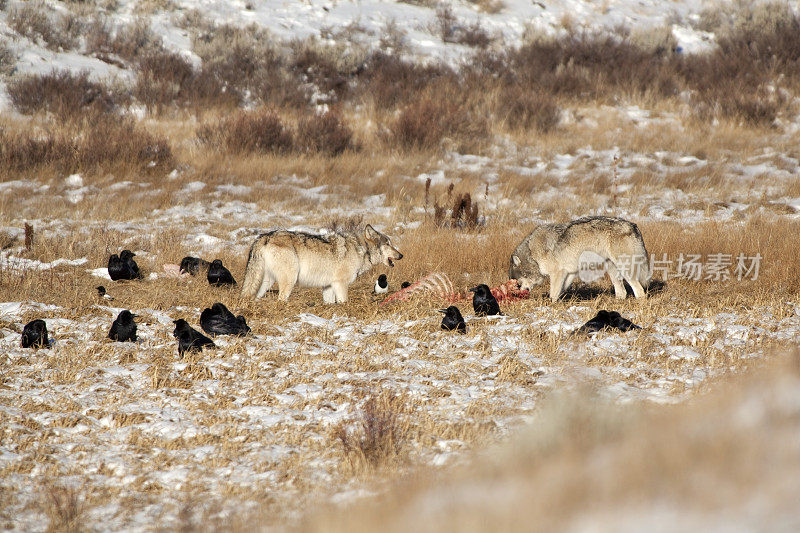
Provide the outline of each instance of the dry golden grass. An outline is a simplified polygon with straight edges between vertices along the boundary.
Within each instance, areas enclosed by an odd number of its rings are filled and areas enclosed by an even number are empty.
[[[371,100],[336,111],[353,130],[353,149],[337,155],[232,153],[210,150],[196,139],[200,124],[221,122],[225,110],[182,111],[137,122],[138,129],[168,142],[175,165],[150,171],[131,159],[81,170],[85,197],[70,202],[66,174],[53,165],[0,174],[2,180],[21,179],[31,184],[0,188],[3,256],[39,261],[87,258],[86,264],[39,271],[0,266],[0,302],[37,302],[60,306],[51,312],[28,306],[19,316],[0,317],[0,342],[18,334],[23,322],[37,318],[58,319],[55,348],[22,354],[15,348],[2,356],[1,446],[13,446],[17,458],[0,463],[0,524],[19,527],[18,511],[48,521],[54,530],[90,529],[100,522],[135,528],[142,512],[165,529],[251,529],[253,513],[262,525],[282,528],[323,501],[352,499],[439,464],[459,461],[508,437],[551,395],[529,440],[521,438],[522,453],[498,464],[478,460],[477,477],[457,471],[445,480],[404,481],[377,510],[359,507],[360,518],[308,518],[307,529],[372,528],[372,517],[385,513],[399,528],[420,526],[403,518],[405,503],[444,485],[455,494],[471,483],[509,479],[521,496],[490,508],[458,505],[452,522],[430,520],[428,529],[480,529],[486,515],[500,527],[524,527],[533,515],[508,512],[507,503],[529,508],[544,529],[561,527],[563,516],[589,505],[596,494],[606,494],[603,503],[627,502],[631,487],[644,486],[647,497],[660,490],[646,479],[667,475],[669,495],[697,490],[671,475],[688,464],[700,464],[712,478],[723,469],[715,454],[747,464],[747,454],[778,449],[759,439],[739,449],[732,445],[742,434],[721,428],[718,448],[692,435],[718,412],[713,399],[677,409],[636,408],[629,415],[606,406],[584,411],[585,398],[563,400],[551,391],[585,381],[589,371],[599,392],[621,391],[622,399],[684,400],[706,387],[703,376],[745,375],[756,361],[797,344],[785,332],[796,331],[800,264],[793,247],[800,224],[786,199],[798,197],[796,140],[777,129],[758,128],[723,119],[715,127],[695,120],[683,102],[638,93],[626,101],[651,114],[645,122],[632,110],[554,96],[542,102],[560,107],[569,119],[553,128],[554,107],[547,107],[537,131],[535,112],[515,123],[487,118],[505,93],[492,86],[486,95],[463,103],[452,118],[452,138],[434,139],[417,149],[403,150],[385,140],[397,114]],[[676,261],[680,254],[762,254],[759,280],[695,281],[672,278],[656,285],[645,301],[615,301],[609,280],[573,287],[564,300],[551,305],[543,287],[526,300],[503,304],[504,321],[469,320],[469,334],[458,338],[439,331],[441,299],[423,298],[381,306],[370,293],[376,275],[385,271],[393,288],[433,272],[445,272],[459,291],[478,284],[505,282],[511,251],[537,223],[599,213],[620,215],[639,223],[649,253]],[[346,305],[323,305],[319,289],[297,289],[288,303],[242,298],[237,289],[211,288],[203,278],[165,278],[162,267],[190,254],[221,259],[242,282],[247,248],[257,233],[274,226],[344,227],[354,220],[377,224],[406,256],[392,269],[378,267],[352,284]],[[218,349],[178,358],[170,320],[182,318],[197,326],[199,311],[217,301],[246,316],[255,338],[220,340]],[[568,332],[600,309],[615,309],[644,328],[640,334],[578,338]],[[122,248],[135,249],[140,268],[158,277],[137,282],[109,282],[89,273]],[[479,224],[467,230],[436,225],[434,207],[467,192],[479,206]],[[106,304],[139,312],[141,344],[120,346],[105,339],[114,312]],[[38,115],[29,119],[0,118],[9,134],[69,133],[67,126]],[[27,222],[35,226],[32,247],[9,235]],[[305,114],[293,108],[278,111],[286,123],[299,124]],[[36,503],[21,487],[32,479],[43,484]],[[750,466],[733,473],[742,484],[755,482]],[[160,424],[177,420],[191,431],[161,431]],[[117,299],[109,304],[95,295],[100,283]],[[479,157],[467,160],[454,149],[474,146]],[[588,464],[583,455],[600,449],[600,464]],[[425,175],[444,175],[425,194]],[[331,321],[327,325],[300,320],[307,313]],[[169,9],[171,2],[148,2],[146,10]],[[512,113],[538,102],[508,102]],[[220,239],[207,246],[195,239],[202,234]],[[678,453],[682,437],[690,441],[689,451]],[[461,301],[462,313],[472,315],[469,301]],[[764,164],[763,174],[741,170]],[[692,155],[703,164],[681,162]]]
[[[800,466],[796,452],[797,419],[790,398],[796,398],[798,360],[796,352],[789,360],[765,370],[756,366],[749,375],[715,386],[711,392],[679,406],[657,409],[640,405],[621,407],[609,404],[590,389],[547,397],[534,417],[532,425],[509,442],[472,457],[468,464],[433,474],[422,471],[402,481],[378,497],[340,509],[311,512],[299,531],[466,531],[549,531],[592,524],[602,530],[652,527],[668,514],[672,523],[702,527],[736,524],[741,527],[770,527],[797,520],[793,502]]]

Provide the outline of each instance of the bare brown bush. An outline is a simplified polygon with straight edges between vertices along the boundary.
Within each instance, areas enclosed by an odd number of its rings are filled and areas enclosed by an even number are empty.
[[[458,22],[457,18],[448,4],[440,4],[436,10],[436,28],[440,37],[443,42],[455,42],[454,39]]]
[[[16,68],[17,56],[15,52],[5,43],[0,43],[0,75],[9,75],[13,73]]]
[[[84,521],[84,503],[78,490],[74,488],[63,486],[51,486],[45,488],[42,508],[49,521],[47,527],[47,532],[75,533],[87,530]]]
[[[57,15],[48,13],[48,6],[43,2],[34,1],[25,3],[10,10],[8,16],[9,25],[19,34],[27,37],[35,42],[42,41],[50,50],[68,50],[75,47],[81,31],[81,25],[79,19],[73,15]]]
[[[259,109],[252,111],[238,111],[234,115],[215,124],[206,124],[199,129],[197,135],[201,141],[217,149],[226,150],[236,153],[282,153],[291,151],[294,146],[294,137],[291,129],[287,128],[279,115],[273,109]]]
[[[95,117],[79,126],[77,132],[71,127],[40,135],[35,132],[13,133],[0,130],[0,162],[5,169],[18,172],[47,168],[60,173],[72,173],[77,172],[100,173],[122,168],[139,172],[157,173],[162,172],[174,163],[172,152],[166,140],[153,136],[131,120],[102,116]]]
[[[478,10],[487,13],[493,14],[500,13],[505,7],[505,3],[501,0],[467,0],[472,4],[477,7]]]
[[[150,133],[132,120],[109,119],[95,121],[85,126],[86,131],[78,140],[75,160],[76,170],[85,169],[99,171],[107,171],[119,164],[150,173],[160,173],[171,168],[174,164],[174,158],[170,146],[166,140]]]
[[[471,24],[458,30],[455,37],[457,43],[476,48],[484,49],[490,45],[494,39],[480,24],[477,20]]]
[[[333,429],[333,436],[341,446],[346,460],[351,468],[357,472],[365,469],[372,470],[392,464],[399,460],[407,440],[407,427],[402,419],[405,409],[405,399],[391,391],[382,391],[367,398],[357,414],[355,422],[350,428],[345,422]]]
[[[457,80],[456,73],[447,66],[438,64],[421,65],[413,62],[404,60],[397,56],[378,51],[371,55],[366,62],[364,70],[359,73],[359,84],[358,91],[362,98],[369,99],[380,109],[387,109],[416,100],[424,90],[435,84],[442,84],[449,82],[456,86]]]
[[[313,94],[313,88],[303,83],[292,73],[283,69],[277,68],[273,70],[264,71],[258,74],[254,80],[253,94],[262,104],[280,107],[286,107],[296,109],[301,109],[308,106]]]
[[[678,74],[695,94],[697,117],[703,120],[726,118],[752,125],[762,126],[772,124],[776,118],[790,110],[791,100],[781,92],[780,86],[796,87],[800,81],[798,66],[800,62],[800,19],[790,12],[779,10],[770,16],[759,7],[753,7],[755,14],[747,12],[738,15],[746,21],[768,19],[757,31],[751,22],[744,22],[719,39],[718,48],[709,56],[686,57],[676,65]]]
[[[293,50],[289,65],[291,71],[301,79],[316,86],[325,97],[326,101],[335,102],[348,98],[357,75],[363,71],[367,55],[365,50],[360,47],[341,43],[329,45],[312,38],[301,41],[296,41],[292,43]]]
[[[581,99],[617,97],[620,92],[635,95],[648,94],[663,98],[676,94],[677,88],[673,70],[668,59],[661,59],[655,50],[648,52],[617,36],[582,34],[571,34],[559,40],[537,40],[511,52],[504,62],[500,62],[501,74],[508,78],[521,80],[523,86],[541,90],[554,95],[563,95]]]
[[[396,120],[390,124],[387,139],[391,146],[398,146],[407,150],[427,150],[438,149],[443,141],[447,138],[463,148],[479,146],[488,136],[488,125],[485,119],[453,99],[445,98],[435,98],[427,96],[415,103],[410,104],[401,110]]]
[[[487,32],[483,29],[477,20],[470,25],[466,25],[457,18],[448,4],[441,4],[437,7],[436,14],[436,30],[443,42],[461,44],[482,49],[487,47],[493,41]]]
[[[242,28],[226,25],[222,25],[197,33],[193,39],[193,49],[203,60],[201,76],[216,80],[224,89],[225,94],[220,93],[218,97],[240,95],[247,90],[262,102],[280,106],[303,107],[308,99],[295,76],[290,73],[272,37],[266,30],[253,26]]]
[[[452,182],[448,190],[448,201],[452,201],[449,211],[446,206],[441,206],[436,199],[434,203],[434,223],[439,227],[447,227],[455,229],[461,229],[472,230],[477,228],[483,224],[483,220],[480,217],[478,203],[472,201],[472,196],[468,193],[464,193],[454,196],[452,195],[453,187]]]
[[[87,49],[91,52],[106,54],[113,54],[130,63],[134,63],[139,58],[149,53],[163,49],[160,37],[156,36],[145,19],[138,19],[133,22],[117,29],[113,36],[108,28],[101,25],[95,26],[93,38],[87,41]]]
[[[339,115],[331,111],[304,117],[299,121],[297,133],[297,146],[299,150],[311,153],[322,153],[333,156],[337,155],[352,147],[353,132],[343,121]]]
[[[724,87],[710,87],[705,90],[698,92],[695,99],[696,105],[694,112],[697,118],[708,121],[718,118],[730,119],[748,126],[762,127],[774,125],[776,120],[787,108],[788,102],[780,93],[763,88],[753,91],[740,92],[729,87],[727,91]]]
[[[73,143],[68,142],[64,139],[51,136],[43,138],[13,134],[0,130],[0,161],[5,169],[12,172],[20,172],[52,164],[57,161],[68,160],[73,150]]]
[[[537,92],[514,85],[506,87],[500,91],[497,100],[497,113],[511,129],[533,129],[541,133],[550,132],[558,126],[561,111],[555,100],[549,94]]]
[[[90,80],[88,71],[74,74],[66,70],[54,70],[47,74],[33,74],[11,81],[7,89],[12,103],[19,112],[26,114],[33,114],[39,112],[50,112],[60,118],[76,117],[81,114],[90,113],[108,113],[114,111],[118,105],[118,101],[123,100],[123,95],[113,91],[104,85]]]
[[[191,64],[177,54],[159,50],[146,55],[139,61],[137,81],[134,90],[134,96],[152,112],[163,112],[165,108],[180,101],[187,102],[187,86],[191,83],[194,73]]]

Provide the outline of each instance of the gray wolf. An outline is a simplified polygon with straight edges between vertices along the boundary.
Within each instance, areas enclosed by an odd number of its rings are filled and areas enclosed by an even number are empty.
[[[261,299],[276,281],[278,283],[278,300],[287,301],[295,285],[306,287],[322,287],[324,303],[338,303],[347,301],[348,286],[360,275],[381,263],[393,268],[395,260],[402,259],[403,255],[393,246],[388,236],[368,225],[362,230],[321,235],[285,230],[276,230],[260,235],[251,247],[245,272],[242,294]]]
[[[550,277],[550,299],[555,302],[570,285],[581,269],[582,258],[588,253],[601,260],[612,281],[617,299],[624,299],[626,295],[623,279],[632,287],[636,298],[643,298],[651,275],[648,255],[640,232],[636,224],[620,218],[591,216],[581,218],[562,224],[545,224],[534,229],[520,244],[513,253],[510,260],[509,277],[518,281],[521,289],[528,289],[543,282],[546,275]]]

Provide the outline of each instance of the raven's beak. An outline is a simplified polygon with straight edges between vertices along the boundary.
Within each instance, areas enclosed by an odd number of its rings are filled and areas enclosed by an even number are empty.
[[[447,309],[438,309],[437,311],[444,314],[447,312]]]

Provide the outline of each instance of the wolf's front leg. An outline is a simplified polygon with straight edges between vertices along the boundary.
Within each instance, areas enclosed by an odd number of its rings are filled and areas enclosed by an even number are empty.
[[[345,282],[335,282],[331,286],[335,294],[335,301],[338,303],[342,303],[347,301],[348,297],[348,284]]]
[[[560,297],[564,291],[567,278],[567,272],[563,270],[559,270],[550,274],[550,296],[552,302],[556,302]]]

